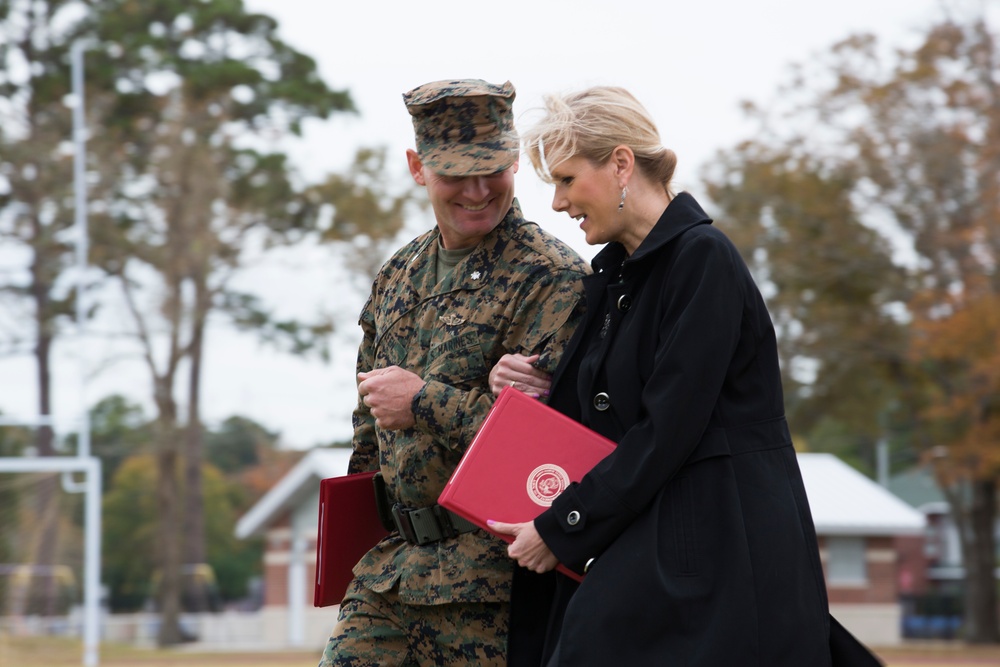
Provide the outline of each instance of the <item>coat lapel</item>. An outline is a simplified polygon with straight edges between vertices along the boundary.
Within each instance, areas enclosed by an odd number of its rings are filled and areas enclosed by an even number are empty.
[[[584,319],[574,334],[553,377],[553,394],[562,379],[576,378],[576,373],[567,376],[567,368],[572,364],[574,368],[579,365],[580,346],[590,330],[597,326],[596,320],[609,314],[609,305],[641,275],[648,275],[650,267],[647,263],[655,260],[660,249],[688,229],[699,224],[711,224],[712,220],[689,193],[683,192],[675,196],[653,228],[633,255],[625,260],[625,249],[619,242],[610,243],[595,256],[592,262],[593,273],[583,279],[586,299],[587,309]],[[625,286],[615,285],[620,267],[625,281]],[[575,394],[575,387],[566,389]]]

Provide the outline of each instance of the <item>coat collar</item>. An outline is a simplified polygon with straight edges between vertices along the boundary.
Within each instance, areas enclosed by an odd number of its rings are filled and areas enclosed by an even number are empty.
[[[612,280],[621,265],[627,274],[650,257],[655,255],[660,248],[691,227],[701,224],[711,224],[712,220],[693,197],[688,192],[681,192],[672,199],[655,225],[631,257],[625,258],[625,247],[616,242],[610,243],[596,255],[592,263],[595,275],[607,273],[606,280]]]
[[[701,224],[711,224],[712,221],[692,196],[683,191],[673,198],[655,225],[632,256],[627,258],[624,246],[617,242],[610,243],[596,255],[592,261],[593,273],[583,278],[584,287],[588,306],[583,321],[575,332],[553,377],[553,390],[565,372],[571,359],[576,353],[593,321],[605,314],[594,307],[602,301],[603,294],[612,281],[616,280],[620,270],[625,278],[641,267],[654,261],[658,250],[688,229]]]

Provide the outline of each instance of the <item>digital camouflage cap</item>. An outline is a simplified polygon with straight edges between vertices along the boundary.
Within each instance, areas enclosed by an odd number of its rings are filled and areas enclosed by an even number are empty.
[[[492,174],[508,168],[517,160],[519,153],[519,138],[514,127],[512,104],[516,94],[514,87],[509,81],[500,86],[477,79],[434,81],[417,87],[402,95],[414,125],[417,152],[425,166],[437,173],[450,176],[466,176]]]

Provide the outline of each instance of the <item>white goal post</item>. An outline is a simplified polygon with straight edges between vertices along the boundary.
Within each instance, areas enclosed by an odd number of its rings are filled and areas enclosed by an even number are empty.
[[[71,457],[0,457],[0,473],[62,473],[63,488],[70,493],[85,492],[84,529],[83,630],[83,666],[97,667],[100,633],[101,496],[102,491],[101,460],[90,453],[90,420],[84,400],[80,421],[78,455]],[[77,328],[82,341],[86,327],[85,278],[88,262],[87,194],[85,172],[86,140],[84,89],[84,43],[78,40],[71,48],[71,87],[73,94],[74,187],[77,278],[77,294],[75,312]],[[52,424],[50,415],[40,415],[31,420],[11,420],[0,417],[0,425],[18,424],[40,426]],[[82,473],[85,477],[83,484],[75,483],[72,473]],[[84,396],[85,374],[81,373],[81,390]]]
[[[101,461],[96,457],[77,457],[0,457],[0,473],[83,473],[86,478],[84,484],[85,501],[84,522],[83,628],[83,666],[88,667],[98,666],[99,628],[99,611],[101,528]]]

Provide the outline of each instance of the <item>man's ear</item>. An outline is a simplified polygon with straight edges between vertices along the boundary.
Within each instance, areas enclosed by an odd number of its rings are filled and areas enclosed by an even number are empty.
[[[407,149],[406,154],[408,167],[412,177],[417,184],[422,186],[426,186],[426,181],[423,174],[423,164],[421,159],[415,150],[411,149]]]

